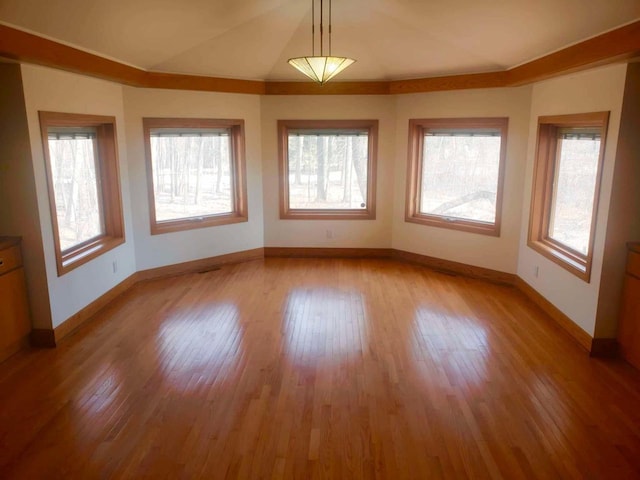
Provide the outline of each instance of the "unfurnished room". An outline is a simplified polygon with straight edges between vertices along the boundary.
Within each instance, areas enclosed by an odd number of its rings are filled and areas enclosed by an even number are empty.
[[[640,479],[640,0],[453,0],[111,0],[0,0],[0,479]]]

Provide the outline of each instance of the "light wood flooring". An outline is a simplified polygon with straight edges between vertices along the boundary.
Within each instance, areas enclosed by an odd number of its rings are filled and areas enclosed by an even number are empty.
[[[0,479],[106,479],[111,478],[204,479],[417,479],[554,478],[623,479],[640,478],[640,373],[622,362],[593,359],[516,289],[444,274],[390,260],[302,259],[269,259],[228,266],[217,270],[140,283],[112,303],[91,322],[55,349],[23,352],[0,365]]]

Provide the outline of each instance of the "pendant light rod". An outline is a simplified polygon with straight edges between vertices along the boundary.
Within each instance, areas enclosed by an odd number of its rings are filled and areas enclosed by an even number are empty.
[[[331,0],[329,0],[329,27],[328,31],[329,35],[329,51],[328,53],[330,57],[331,55],[331,36],[332,32],[331,21],[331,7],[332,3]]]
[[[312,51],[312,56],[315,56],[315,0],[312,0]]]
[[[320,56],[323,56],[323,15],[324,11],[323,4],[323,0],[320,0],[320,25],[319,23],[320,29]]]

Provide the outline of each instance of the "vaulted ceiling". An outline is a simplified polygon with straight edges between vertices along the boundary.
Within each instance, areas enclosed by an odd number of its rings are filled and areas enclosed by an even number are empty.
[[[311,0],[112,0],[99,2],[87,0],[0,0],[0,23],[20,29],[150,71],[180,73],[257,80],[305,80],[303,76],[286,63],[287,58],[311,54]],[[392,80],[505,70],[636,20],[640,19],[640,0],[333,0],[333,54],[354,57],[358,62],[340,74],[340,80]]]

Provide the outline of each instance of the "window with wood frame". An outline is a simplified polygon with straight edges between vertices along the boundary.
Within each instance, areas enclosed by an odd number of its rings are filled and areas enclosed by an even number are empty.
[[[376,160],[378,125],[378,120],[279,120],[278,124],[280,185],[280,219],[375,219]]]
[[[123,243],[124,233],[115,122],[115,117],[94,115],[47,112],[39,112],[46,171],[58,277]]]
[[[538,117],[538,135],[533,184],[528,243],[530,247],[585,281],[590,281],[595,229],[609,112],[596,112],[592,113]]]
[[[244,154],[244,120],[168,118],[143,118],[149,198],[151,234],[156,234],[242,222],[248,221],[245,163]]]
[[[414,223],[496,236],[500,234],[501,209],[508,123],[508,118],[491,118],[410,119],[409,124],[407,191],[405,221]]]

